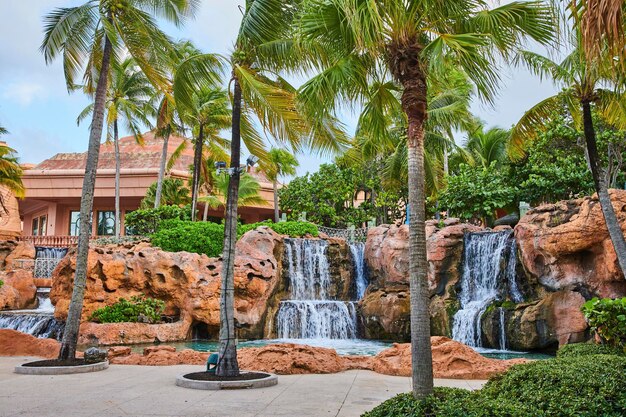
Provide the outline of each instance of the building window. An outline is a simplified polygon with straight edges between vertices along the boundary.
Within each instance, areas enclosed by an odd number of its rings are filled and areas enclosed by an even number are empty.
[[[98,211],[97,222],[97,235],[102,236],[110,236],[115,235],[115,211]]]
[[[78,211],[70,211],[70,215],[69,234],[71,236],[78,236],[79,234],[79,228],[80,212]]]
[[[35,236],[43,236],[47,234],[47,215],[41,215],[43,216],[34,217],[32,221],[32,235]]]

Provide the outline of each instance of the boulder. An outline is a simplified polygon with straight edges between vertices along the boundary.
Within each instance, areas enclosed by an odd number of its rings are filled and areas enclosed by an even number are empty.
[[[407,285],[397,285],[395,286],[369,290],[361,301],[360,315],[365,338],[377,340],[410,341],[410,296]]]
[[[92,347],[85,350],[83,354],[83,357],[86,363],[93,364],[105,361],[107,358],[107,351],[99,349],[95,347]]]
[[[60,348],[60,343],[52,339],[40,339],[30,335],[13,330],[7,329],[0,329],[0,356],[38,356],[46,358],[57,358]]]
[[[0,310],[5,310],[26,309],[36,307],[36,294],[37,288],[34,283],[32,272],[27,270],[18,269],[10,272],[0,272],[0,278],[4,283],[0,289]]]
[[[479,354],[469,347],[463,344],[444,337],[431,337],[434,378],[470,379],[487,379],[506,370],[513,365],[526,362],[524,359],[506,360],[489,359]],[[373,358],[373,371],[383,374],[401,376],[411,376],[411,344],[394,344],[392,347],[381,352]]]
[[[110,360],[116,357],[127,356],[131,354],[132,350],[130,346],[116,346],[108,348],[107,355]]]
[[[86,321],[96,309],[115,303],[118,299],[141,295],[162,300],[166,303],[165,314],[183,323],[176,326],[159,325],[155,327],[145,326],[117,326],[85,324],[81,327],[82,339],[88,339],[92,336],[107,344],[151,342],[155,339],[166,341],[186,339],[191,326],[203,325],[208,336],[216,335],[219,328],[219,304],[221,281],[221,259],[185,252],[165,252],[144,242],[133,245],[112,245],[90,248],[89,254],[87,279],[82,320]],[[239,336],[243,338],[263,338],[267,311],[279,302],[273,299],[279,286],[282,257],[282,238],[266,226],[245,234],[237,243],[235,265],[235,318],[239,327]],[[62,320],[66,318],[72,290],[76,259],[74,250],[59,263],[53,274],[53,285],[50,296],[55,306],[55,318]],[[124,338],[115,337],[120,331],[124,332]]]
[[[18,242],[14,240],[0,240],[0,270],[5,270],[6,266],[6,259],[15,249],[18,244]]]
[[[341,356],[333,349],[292,344],[277,344],[256,348],[246,348],[238,350],[238,361],[241,369],[260,371],[284,375],[297,374],[316,374],[335,373],[344,371],[347,367],[344,363]]]
[[[13,270],[16,265],[15,260],[34,260],[36,256],[36,252],[35,247],[31,242],[21,241],[14,248],[6,257],[4,260],[4,269],[8,271]]]
[[[79,333],[79,344],[84,345],[99,345],[104,346],[120,344],[129,344],[152,343],[156,342],[163,343],[185,340],[189,336],[190,325],[189,321],[182,320],[174,323],[148,324],[144,323],[101,323],[85,322],[81,323]]]
[[[190,349],[186,349],[179,352],[174,349],[161,349],[151,350],[142,354],[132,353],[125,355],[110,357],[111,364],[134,365],[165,366],[186,364],[193,365],[206,365],[209,353],[195,351]]]
[[[597,197],[593,196],[541,206],[529,211],[520,221],[515,230],[521,261],[526,271],[542,285],[550,291],[573,290],[580,292],[586,299],[594,296],[615,298],[626,295],[626,281],[620,270]],[[626,190],[609,190],[612,203],[624,231],[626,231]]]

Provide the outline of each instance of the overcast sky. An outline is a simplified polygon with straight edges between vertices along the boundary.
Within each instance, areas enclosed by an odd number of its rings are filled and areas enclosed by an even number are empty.
[[[87,99],[79,93],[68,94],[60,61],[47,67],[39,50],[42,39],[42,17],[55,7],[64,7],[82,3],[75,0],[0,0],[0,15],[4,17],[0,30],[0,124],[9,130],[10,134],[3,138],[18,151],[21,162],[37,163],[59,152],[84,152],[87,147],[88,134],[87,123],[77,128],[76,116],[88,103]],[[205,52],[227,53],[232,47],[241,17],[237,4],[244,4],[243,0],[203,0],[201,8],[195,20],[190,22],[181,30],[168,26],[163,27],[172,37],[190,39]],[[477,101],[473,106],[474,112],[490,126],[510,127],[531,106],[554,92],[555,88],[548,82],[541,82],[527,71],[505,68],[502,74],[503,82],[495,106],[487,106]],[[316,171],[319,164],[329,159],[308,155],[299,157],[301,164],[299,175],[309,171]],[[348,117],[349,128],[354,129],[354,117]]]

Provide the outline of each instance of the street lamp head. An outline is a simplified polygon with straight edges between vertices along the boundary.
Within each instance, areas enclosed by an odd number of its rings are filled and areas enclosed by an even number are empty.
[[[248,167],[252,167],[258,162],[259,158],[254,155],[251,155],[247,158],[246,163]]]
[[[226,166],[226,162],[222,161],[217,161],[219,162],[215,162],[215,168],[218,170],[225,169],[227,165]]]

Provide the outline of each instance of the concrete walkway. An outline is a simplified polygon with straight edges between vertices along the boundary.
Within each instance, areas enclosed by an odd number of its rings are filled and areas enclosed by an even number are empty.
[[[13,373],[14,366],[33,359],[21,357],[0,357],[0,416],[68,416],[204,416],[208,417],[227,416],[239,417],[318,416],[357,416],[396,394],[410,390],[410,378],[387,376],[368,371],[352,371],[336,374],[279,376],[279,384],[272,388],[237,391],[203,391],[181,388],[174,385],[176,375],[201,370],[202,367],[185,365],[164,367],[111,365],[108,370],[87,374],[48,376],[17,375]],[[435,385],[473,389],[479,389],[486,381],[470,381],[437,379]]]

